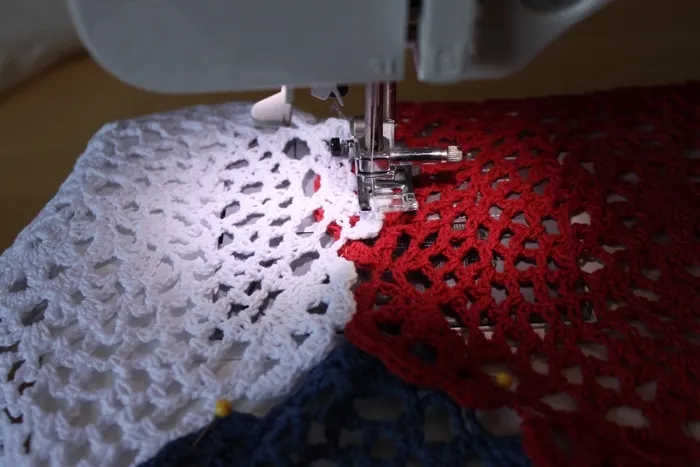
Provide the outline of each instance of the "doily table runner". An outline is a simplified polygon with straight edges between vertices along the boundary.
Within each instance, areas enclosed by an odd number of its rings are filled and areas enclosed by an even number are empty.
[[[700,327],[700,86],[688,85],[647,89],[629,89],[579,96],[469,104],[402,104],[399,139],[412,146],[457,144],[473,158],[458,165],[431,167],[416,182],[421,209],[415,214],[389,215],[377,239],[347,243],[342,253],[354,262],[363,283],[356,289],[357,313],[346,329],[346,336],[359,347],[380,357],[392,370],[410,382],[443,390],[464,406],[477,408],[512,407],[522,419],[525,451],[538,466],[595,466],[686,465],[699,459]],[[496,369],[511,371],[516,381],[508,390],[495,386],[491,374]]]
[[[236,466],[268,465],[273,466],[421,466],[426,467],[463,466],[474,460],[493,467],[530,466],[529,460],[524,456],[517,436],[494,436],[488,432],[474,412],[462,409],[440,392],[422,390],[407,385],[389,371],[377,360],[349,345],[342,345],[312,371],[297,393],[262,418],[237,412],[202,429],[170,443],[143,467]]]
[[[56,196],[0,258],[0,405],[4,410],[0,425],[4,465],[127,465],[150,458],[162,445],[207,423],[216,399],[265,399],[286,394],[300,375],[323,360],[355,308],[351,288],[356,276],[353,265],[336,254],[341,243],[327,234],[329,220],[315,219],[314,212],[320,208],[341,224],[344,238],[375,235],[381,222],[342,222],[356,213],[355,182],[346,162],[331,157],[325,140],[349,134],[347,122],[333,119],[314,125],[307,116],[297,116],[293,127],[272,131],[256,131],[249,123],[250,105],[234,104],[212,107],[200,107],[106,125],[92,140]],[[313,181],[320,176],[325,182],[315,191]]]

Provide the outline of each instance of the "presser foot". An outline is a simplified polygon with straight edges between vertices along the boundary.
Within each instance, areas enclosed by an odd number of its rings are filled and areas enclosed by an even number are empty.
[[[453,145],[445,149],[433,148],[398,148],[393,146],[393,140],[384,146],[391,149],[370,151],[365,145],[357,125],[353,123],[354,139],[342,141],[337,137],[330,140],[330,148],[333,156],[348,158],[352,163],[357,179],[357,194],[361,211],[400,212],[408,212],[417,210],[419,206],[414,190],[412,177],[420,173],[421,165],[455,162],[460,162],[463,156],[461,150]],[[389,132],[393,137],[393,131],[388,132],[385,124],[385,135]]]

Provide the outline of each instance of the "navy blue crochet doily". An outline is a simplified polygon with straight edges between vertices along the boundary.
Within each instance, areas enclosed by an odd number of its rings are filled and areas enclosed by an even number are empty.
[[[478,421],[474,412],[458,407],[444,394],[410,386],[391,373],[376,359],[348,344],[344,344],[331,353],[327,359],[310,373],[297,392],[262,418],[238,412],[218,420],[193,447],[194,441],[201,435],[201,430],[168,443],[155,457],[142,465],[146,467],[263,466],[404,466],[409,465],[432,466],[463,466],[470,461],[481,460],[482,465],[496,467],[530,466],[530,462],[522,452],[520,438],[515,436],[497,437],[485,430]],[[439,437],[423,428],[437,421],[444,425]]]

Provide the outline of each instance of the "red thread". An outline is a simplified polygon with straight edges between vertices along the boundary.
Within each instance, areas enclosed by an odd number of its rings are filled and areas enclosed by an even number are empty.
[[[340,239],[340,236],[342,228],[334,221],[330,223],[329,224],[327,228],[327,233],[333,237],[336,241]]]
[[[700,458],[700,445],[683,432],[684,424],[700,418],[700,320],[700,86],[691,84],[647,89],[624,89],[587,95],[479,103],[420,103],[400,105],[399,139],[409,146],[459,145],[475,159],[457,165],[428,167],[415,181],[420,210],[414,214],[389,214],[380,235],[371,241],[353,241],[342,247],[342,255],[355,262],[363,281],[356,289],[357,312],[344,333],[355,345],[380,357],[394,372],[410,382],[441,389],[465,406],[481,408],[512,407],[523,417],[524,448],[537,466],[593,466],[686,465]],[[488,366],[499,363],[514,375],[516,383],[510,391],[494,387]],[[609,419],[619,407],[627,407],[645,420],[640,428],[626,427]],[[547,396],[564,393],[571,408],[551,403]],[[468,334],[467,343],[447,322],[460,323]],[[530,322],[546,323],[546,331],[538,334]],[[493,333],[490,337],[480,327],[491,323]],[[598,320],[591,323],[591,309]],[[644,393],[655,383],[651,395]]]

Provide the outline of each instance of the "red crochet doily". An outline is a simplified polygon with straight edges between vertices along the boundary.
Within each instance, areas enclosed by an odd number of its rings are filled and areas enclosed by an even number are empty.
[[[460,145],[474,160],[429,168],[415,181],[420,210],[413,214],[389,215],[379,237],[369,242],[355,241],[344,246],[342,255],[355,262],[363,281],[356,289],[357,314],[344,332],[355,345],[381,358],[390,369],[412,383],[442,389],[468,408],[512,407],[521,415],[525,452],[540,466],[598,466],[685,465],[700,458],[700,447],[691,435],[700,416],[699,288],[700,282],[700,90],[697,84],[647,89],[627,89],[586,95],[483,103],[401,104],[399,138],[409,146]],[[495,386],[491,369],[500,362],[516,379],[508,390]]]

